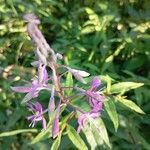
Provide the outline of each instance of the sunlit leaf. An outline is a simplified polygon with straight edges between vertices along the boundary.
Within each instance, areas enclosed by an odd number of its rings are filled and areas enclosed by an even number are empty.
[[[133,110],[138,113],[145,114],[143,110],[133,102],[133,101],[122,98],[119,98],[118,101],[125,106],[131,109],[132,110]]]
[[[68,125],[68,126],[67,130],[68,128],[67,134],[68,132],[68,136],[69,138],[76,147],[81,150],[88,150],[88,149],[84,142],[80,136],[73,127],[72,127]]]
[[[116,109],[116,107],[113,101],[114,101],[113,97],[107,97],[107,99],[104,103],[105,108],[108,114],[114,125],[115,131],[117,131],[119,123],[118,119],[118,115]]]
[[[108,134],[104,123],[102,119],[101,118],[93,119],[91,118],[89,119],[90,123],[91,129],[94,135],[95,137],[96,135],[96,139],[95,139],[97,143],[101,144],[100,145],[102,144],[101,141],[102,143],[101,138],[103,140],[106,145],[110,148],[111,148],[111,143],[110,145]]]
[[[66,94],[68,95],[72,92],[73,80],[72,75],[69,71],[66,78],[66,85],[65,83],[66,89]]]
[[[24,113],[24,109],[19,107],[17,107],[9,119],[8,119],[5,127],[6,129],[11,127],[15,125],[18,120],[22,117]]]
[[[93,133],[89,125],[85,125],[83,129],[82,130],[84,133],[86,137],[86,139],[88,143],[90,146],[91,150],[95,150],[97,146],[99,143],[96,142],[98,141],[94,138],[96,138]],[[102,143],[102,142],[101,141],[101,143]]]
[[[4,132],[0,134],[0,137],[13,136],[17,134],[29,132],[37,133],[39,131],[36,129],[19,129],[21,130],[16,130],[12,131]]]
[[[51,133],[50,134],[51,130],[47,130],[40,132],[31,142],[31,144],[34,144],[41,141],[46,139],[50,137]]]
[[[51,120],[47,125],[47,129],[42,131],[36,136],[33,138],[30,144],[34,144],[41,141],[51,137],[52,136],[51,133],[51,127],[52,129]]]
[[[52,150],[58,150],[59,146],[60,146],[61,138],[61,131],[60,133],[53,143],[51,148],[49,149]]]
[[[114,93],[122,93],[123,91],[123,93],[128,91],[132,89],[135,89],[144,85],[143,83],[129,82],[121,82],[119,83],[113,84],[111,87],[111,91],[109,92]]]

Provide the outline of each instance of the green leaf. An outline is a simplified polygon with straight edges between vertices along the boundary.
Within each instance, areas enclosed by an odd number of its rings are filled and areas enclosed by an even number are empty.
[[[50,137],[51,135],[51,130],[47,129],[48,130],[45,130],[39,133],[31,142],[31,144],[34,144],[41,141],[46,139]]]
[[[18,134],[27,132],[31,132],[35,133],[39,131],[36,129],[19,129],[21,130],[16,130],[2,133],[1,132],[0,137],[12,136]]]
[[[43,132],[41,132],[32,140],[30,144],[34,144],[41,141],[51,137],[51,127],[52,129],[51,121],[50,121],[47,126],[47,129],[42,131]]]
[[[108,75],[100,75],[100,80],[101,78],[102,82],[106,82],[106,83],[111,81],[112,82],[116,81]]]
[[[111,55],[105,59],[105,63],[103,65],[101,70],[103,74],[108,68],[110,68],[111,65],[112,67],[112,63],[116,55],[117,56],[120,52],[125,46],[125,43],[121,43],[121,45],[119,45],[115,52]],[[110,18],[111,20],[111,16],[109,16]]]
[[[114,100],[113,97],[107,97],[107,99],[104,103],[105,108],[108,114],[114,125],[115,131],[117,131],[119,123],[118,118],[118,116],[115,105],[113,101]]]
[[[66,128],[66,122],[64,122],[68,120],[66,120],[67,118],[66,118],[62,123],[60,132],[59,133],[57,137],[53,143],[51,149],[52,150],[58,150],[59,146],[61,142],[61,138],[63,130]],[[69,116],[70,116],[69,114],[68,118]]]
[[[143,148],[147,149],[145,150],[150,150],[150,145],[148,141],[146,141],[146,139],[141,136],[137,131],[135,134],[135,135],[139,141],[143,146]]]
[[[132,89],[135,89],[144,85],[143,83],[129,82],[119,82],[121,83],[113,84],[111,87],[111,91],[109,92],[114,93],[123,93]]]
[[[115,56],[111,55],[107,58],[106,58],[105,62],[102,67],[101,69],[103,74],[108,68],[110,68],[111,65],[112,67],[112,62],[114,58],[114,57]]]
[[[95,118],[97,119],[89,118],[88,119],[89,122],[85,124],[83,129],[82,129],[90,146],[91,148],[89,149],[94,150],[98,148],[101,149],[110,149],[111,147],[108,136],[107,131],[103,122],[101,118]]]
[[[133,101],[122,98],[119,98],[118,101],[125,106],[131,109],[132,110],[133,110],[138,113],[145,114],[143,110],[133,102]]]
[[[82,130],[84,133],[86,137],[87,142],[89,143],[90,147],[91,150],[95,150],[97,147],[97,145],[101,145],[99,143],[98,144],[96,138],[95,140],[96,136],[94,136],[94,135],[90,127],[91,126],[85,125],[83,129]],[[102,142],[101,141],[101,143],[102,143]]]
[[[76,147],[81,150],[88,150],[88,149],[81,137],[79,135],[74,128],[68,125],[67,129],[68,127],[68,133],[67,131],[68,135],[69,138]]]
[[[75,43],[75,47],[83,52],[87,52],[87,51],[83,46],[78,43]]]
[[[51,148],[49,149],[52,150],[58,150],[61,140],[61,133],[63,132],[60,132],[60,133],[53,143]]]
[[[22,117],[24,112],[24,108],[20,107],[21,108],[17,107],[7,122],[6,126],[4,127],[7,129],[15,125],[18,120]]]
[[[103,140],[106,145],[110,148],[111,148],[111,143],[110,145],[108,134],[104,123],[102,119],[100,118],[92,119],[94,118],[89,118],[90,123],[92,131],[94,134],[94,136],[97,138],[95,138],[98,144],[99,142],[100,146],[102,143],[101,142],[101,138]]]
[[[72,88],[68,88],[73,86],[73,80],[72,75],[69,71],[66,78],[66,82],[65,86],[68,87],[66,91],[66,94],[69,95],[70,95],[71,91],[72,93]]]
[[[83,28],[82,27],[81,33],[84,34],[88,34],[94,32],[95,30],[94,26],[87,26]]]
[[[145,62],[145,57],[143,55],[139,55],[139,56],[134,57],[125,62],[125,70],[130,70],[131,71],[136,70],[136,69],[141,67]]]
[[[94,10],[88,7],[86,7],[85,10],[88,14],[95,14],[95,12],[93,11]]]

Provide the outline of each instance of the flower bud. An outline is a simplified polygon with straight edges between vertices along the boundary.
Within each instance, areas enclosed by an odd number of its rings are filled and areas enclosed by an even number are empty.
[[[52,137],[54,138],[58,136],[59,132],[59,119],[60,107],[60,103],[59,103],[56,111],[56,115],[53,123],[52,130]]]

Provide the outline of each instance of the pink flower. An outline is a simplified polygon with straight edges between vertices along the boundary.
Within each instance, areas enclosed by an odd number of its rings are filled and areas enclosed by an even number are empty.
[[[97,111],[97,112],[102,110],[102,106],[105,98],[101,93],[97,91],[97,88],[100,86],[101,82],[99,78],[100,77],[94,77],[91,83],[91,87],[90,90],[88,90],[85,92],[89,103],[92,109],[92,110]]]
[[[80,133],[81,129],[85,127],[83,126],[87,123],[85,122],[88,122],[88,119],[92,118],[96,118],[100,116],[100,113],[96,112],[97,113],[88,112],[86,113],[81,113],[78,119],[78,125],[77,132]]]
[[[45,66],[44,66],[40,63],[38,67],[38,79],[36,79],[32,80],[31,86],[25,86],[11,87],[12,90],[16,92],[23,93],[27,93],[24,98],[23,97],[22,103],[26,103],[27,102],[33,98],[39,97],[38,96],[40,91],[44,89],[47,89],[48,75],[47,71]]]
[[[99,77],[95,76],[97,77],[94,77],[91,83],[91,91],[95,91],[97,88],[98,87],[101,85],[101,81],[100,81]]]
[[[89,112],[85,113],[81,113],[78,119],[78,123],[79,125],[77,130],[78,134],[80,131],[84,126],[86,122],[87,120],[88,122],[88,118],[96,118],[100,116],[103,105],[104,100],[105,98],[101,93],[97,91],[97,88],[100,86],[101,82],[99,78],[98,77],[94,77],[91,83],[91,85],[90,90],[86,90],[88,91],[79,88],[75,88],[80,91],[81,91],[82,94],[86,95],[88,101],[90,106],[91,106],[91,110]]]
[[[56,112],[56,116],[55,116],[52,128],[52,137],[54,138],[58,136],[59,132],[59,118],[60,108],[60,104],[59,102]]]
[[[42,125],[43,129],[46,129],[46,121],[43,115],[44,111],[43,113],[43,108],[41,104],[38,102],[34,103],[36,104],[30,103],[27,104],[29,110],[33,112],[34,114],[30,116],[27,117],[27,120],[31,121],[30,125],[28,125],[34,127],[37,122],[42,122]]]

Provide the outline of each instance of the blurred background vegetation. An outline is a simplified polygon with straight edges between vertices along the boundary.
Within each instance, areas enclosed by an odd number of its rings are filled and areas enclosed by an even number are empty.
[[[147,115],[141,115],[122,109],[118,106],[117,110],[120,114],[120,126],[117,132],[109,126],[109,122],[105,121],[109,134],[113,149],[117,150],[142,149],[150,149],[150,101],[150,96],[149,92],[150,86],[150,23],[150,0],[115,0],[111,1],[107,0],[0,0],[0,133],[13,130],[29,128],[28,123],[25,118],[27,115],[26,109],[20,105],[20,100],[22,99],[22,95],[11,92],[10,86],[19,85],[28,81],[34,76],[36,71],[30,64],[34,59],[34,48],[31,41],[26,32],[26,25],[22,18],[23,14],[30,12],[34,13],[40,18],[41,22],[40,28],[45,36],[49,44],[56,50],[64,56],[64,63],[75,68],[86,70],[93,75],[108,75],[117,81],[132,81],[145,83],[143,87],[127,92],[127,96],[140,106]],[[28,147],[27,143],[37,134],[35,129],[30,131],[33,131],[12,136],[0,137],[0,149],[5,150],[10,149],[14,150],[23,149],[49,149],[52,140],[43,141]],[[69,142],[61,145],[60,149],[69,149],[70,144]]]

